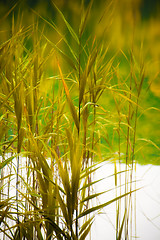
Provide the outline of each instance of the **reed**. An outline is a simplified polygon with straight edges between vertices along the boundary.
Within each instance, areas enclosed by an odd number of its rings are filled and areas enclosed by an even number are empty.
[[[108,59],[109,46],[92,36],[86,40],[84,35],[89,17],[92,12],[92,0],[86,8],[82,0],[80,23],[78,31],[73,28],[62,12],[53,2],[53,6],[63,23],[74,44],[70,45],[68,38],[63,34],[54,22],[42,16],[33,9],[33,21],[31,26],[23,27],[23,16],[19,13],[16,21],[12,8],[12,31],[9,39],[1,44],[0,49],[1,78],[0,85],[0,109],[1,115],[0,120],[1,160],[0,167],[1,175],[0,198],[1,224],[0,229],[3,234],[3,239],[81,239],[86,239],[91,230],[95,214],[111,203],[116,202],[116,234],[115,239],[122,239],[124,230],[125,239],[129,239],[129,220],[132,216],[132,195],[136,190],[132,180],[133,169],[136,168],[135,159],[136,135],[138,120],[139,103],[145,75],[144,64],[141,57],[137,72],[134,51],[131,51],[131,60],[121,51],[122,56],[126,58],[130,69],[129,77],[124,79],[118,74],[119,64],[115,64],[118,53]],[[114,161],[115,167],[114,175],[115,181],[116,197],[107,202],[95,205],[93,201],[105,192],[95,193],[93,189],[97,181],[94,181],[94,174],[104,161]],[[121,188],[121,164],[124,158],[126,163],[125,178],[125,193]],[[59,39],[56,43],[51,40],[44,30],[49,27]],[[47,75],[49,62],[54,58],[56,66],[52,75]],[[114,109],[112,114],[106,104],[108,97],[114,101]],[[123,199],[125,203],[125,209],[121,209]],[[5,176],[4,174],[7,168],[11,170]],[[5,185],[8,180],[8,194]],[[112,130],[112,135],[107,133]]]

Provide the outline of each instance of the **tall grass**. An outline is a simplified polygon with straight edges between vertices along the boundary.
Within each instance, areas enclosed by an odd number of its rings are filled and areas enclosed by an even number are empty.
[[[129,221],[132,204],[132,194],[136,188],[132,182],[132,175],[135,164],[135,155],[136,133],[140,95],[142,88],[145,74],[143,60],[141,59],[137,69],[133,51],[131,51],[131,61],[123,54],[131,68],[128,77],[124,80],[118,73],[119,65],[115,66],[114,62],[116,55],[108,59],[108,48],[95,38],[91,38],[84,42],[84,35],[93,0],[85,10],[82,0],[80,28],[77,34],[61,11],[53,4],[57,12],[62,19],[71,38],[74,43],[73,48],[67,39],[53,22],[33,11],[33,24],[25,28],[22,23],[22,16],[20,12],[16,22],[13,12],[12,17],[12,29],[10,38],[5,42],[1,43],[0,50],[1,75],[0,106],[1,115],[0,119],[1,161],[0,212],[1,210],[0,227],[4,239],[85,239],[90,232],[95,213],[106,206],[117,201],[116,239],[122,239],[122,232],[125,227],[125,239],[129,239]],[[115,179],[116,196],[109,201],[98,205],[93,204],[93,200],[103,193],[93,193],[95,182],[93,176],[95,171],[99,168],[101,163],[108,160],[114,161],[115,167],[114,175]],[[121,192],[121,173],[117,171],[118,164],[125,160],[126,164],[126,173],[125,192]],[[47,25],[59,36],[59,41],[55,43],[44,33]],[[52,76],[47,76],[47,66],[54,57],[56,64],[55,71]],[[105,103],[106,99],[111,96],[115,104],[115,112],[111,114]],[[113,129],[113,140],[117,133],[117,146],[113,145],[107,130]],[[121,200],[125,198],[125,210],[121,209]],[[6,175],[2,174],[7,168],[11,170]],[[14,191],[11,186],[15,177]],[[6,191],[6,182],[8,182],[8,195]],[[65,44],[65,49],[61,48],[62,43]],[[11,188],[14,195],[10,196]],[[31,47],[26,46],[30,41]],[[15,164],[14,158],[18,159]]]

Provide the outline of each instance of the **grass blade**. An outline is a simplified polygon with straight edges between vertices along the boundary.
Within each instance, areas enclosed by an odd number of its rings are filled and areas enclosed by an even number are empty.
[[[137,188],[136,190],[134,190],[132,191],[119,196],[103,204],[101,204],[99,205],[86,210],[79,215],[79,218],[83,217],[94,212],[99,210],[105,207],[118,200],[134,192],[138,190]]]
[[[85,15],[83,12],[81,19],[80,27],[79,28],[79,33],[80,39],[83,34],[87,21],[87,20],[89,16],[90,11],[93,3],[93,0],[91,0],[88,6]]]
[[[63,76],[59,63],[58,62],[59,73],[60,71],[61,80],[62,80],[66,95],[68,103],[70,108],[71,114],[72,116],[78,131],[79,131],[79,120],[78,118],[76,109],[71,99],[69,91],[66,83]]]
[[[76,33],[75,32],[71,26],[65,18],[63,14],[55,4],[53,1],[53,0],[52,1],[52,2],[55,7],[61,16],[69,31],[72,36],[79,46],[79,40]]]

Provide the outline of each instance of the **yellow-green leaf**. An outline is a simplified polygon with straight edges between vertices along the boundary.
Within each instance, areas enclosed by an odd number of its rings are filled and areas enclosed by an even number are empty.
[[[63,14],[55,4],[53,1],[53,0],[52,1],[52,2],[55,7],[61,16],[67,27],[70,33],[77,43],[79,44],[79,40],[76,33],[75,32],[71,26],[66,19]]]
[[[89,15],[93,2],[93,0],[91,0],[89,4],[85,13],[85,15],[83,10],[82,9],[81,23],[80,22],[79,33],[80,38],[83,34],[87,21],[87,19]]]
[[[70,109],[72,116],[78,131],[79,131],[79,120],[78,118],[76,109],[74,105],[70,96],[70,94],[66,83],[63,76],[59,63],[58,62],[58,66],[60,74],[62,80],[66,95],[67,99]]]

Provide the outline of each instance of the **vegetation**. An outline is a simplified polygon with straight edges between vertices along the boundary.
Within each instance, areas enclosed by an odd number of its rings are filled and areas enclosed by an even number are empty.
[[[138,125],[146,110],[143,105],[144,94],[150,86],[157,93],[154,87],[151,83],[152,79],[147,80],[146,65],[143,42],[139,45],[134,45],[137,40],[134,34],[136,22],[133,21],[132,35],[129,45],[123,51],[120,45],[119,49],[113,50],[114,39],[112,41],[111,48],[105,31],[97,36],[92,35],[87,24],[91,21],[93,0],[86,6],[82,0],[80,21],[78,29],[73,28],[63,13],[52,0],[52,6],[55,10],[57,16],[63,24],[64,30],[52,20],[33,9],[29,25],[24,23],[23,11],[17,11],[17,3],[1,19],[2,24],[10,16],[11,26],[9,37],[1,37],[0,54],[0,138],[1,142],[0,153],[1,157],[0,168],[1,174],[0,197],[0,230],[4,239],[63,239],[85,239],[90,232],[95,213],[114,202],[117,204],[116,239],[121,239],[124,233],[125,239],[129,239],[129,220],[131,213],[132,195],[136,190],[136,184],[132,180],[132,175],[136,165],[135,160],[143,150],[144,144],[137,143],[137,132],[141,130]],[[95,193],[94,186],[97,182],[94,178],[94,173],[107,161],[112,161],[115,167],[114,175],[115,181],[116,197],[102,204],[95,204],[95,199],[105,192]],[[125,179],[125,191],[121,192],[121,172],[117,172],[117,165],[126,162]],[[158,157],[159,149],[158,143],[145,138],[141,132],[139,142],[154,146],[154,152]],[[100,18],[101,25],[111,11],[112,5],[107,5],[105,11]],[[155,106],[151,106],[158,116],[159,109]],[[121,210],[121,202],[123,198],[126,206]],[[159,73],[156,69],[155,79],[159,78]],[[157,156],[156,163],[160,160]]]

